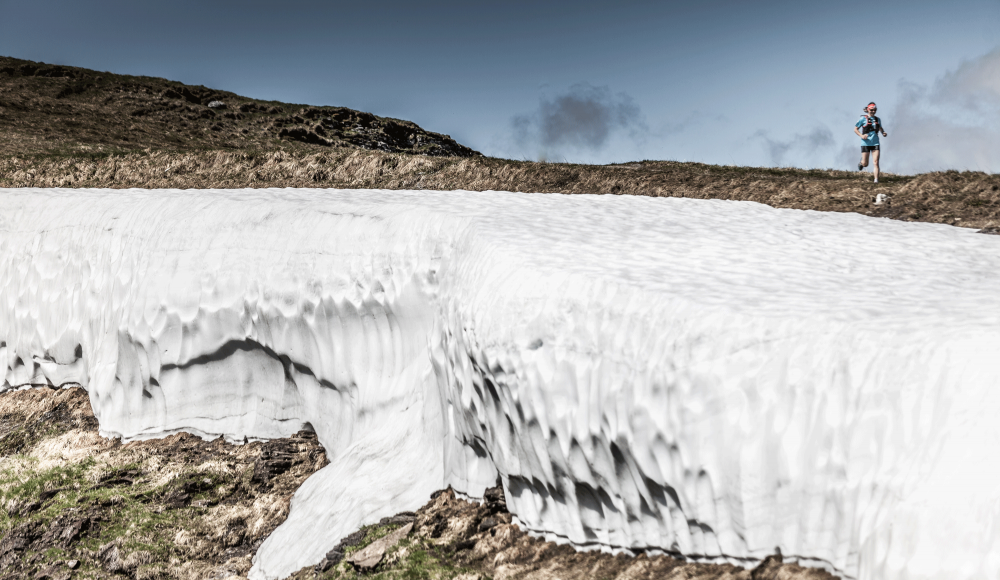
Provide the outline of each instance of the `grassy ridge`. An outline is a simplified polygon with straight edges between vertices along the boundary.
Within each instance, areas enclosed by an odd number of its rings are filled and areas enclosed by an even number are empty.
[[[0,158],[0,187],[198,188],[241,188],[286,187],[491,190],[577,194],[611,194],[753,201],[784,208],[848,212],[895,219],[941,223],[978,228],[1000,225],[1000,176],[976,172],[944,172],[907,176],[883,174],[881,184],[872,184],[870,174],[844,171],[735,167],[665,161],[648,161],[608,165],[588,165],[517,161],[476,156],[468,158],[440,157],[331,147],[322,151],[267,150],[172,152],[150,150],[123,154],[56,155],[52,154]],[[887,194],[890,203],[874,205],[877,193]]]

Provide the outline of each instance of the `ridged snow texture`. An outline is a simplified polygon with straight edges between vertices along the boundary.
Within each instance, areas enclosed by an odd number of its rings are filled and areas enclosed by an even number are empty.
[[[526,528],[582,546],[656,548],[714,560],[754,560],[775,551],[863,579],[1000,578],[1000,319],[1000,239],[948,226],[904,223],[852,215],[785,210],[745,202],[500,193],[307,190],[174,191],[0,190],[0,352],[4,388],[79,383],[87,388],[104,434],[144,439],[182,430],[237,439],[287,436],[307,425],[314,428],[332,460],[295,495],[289,520],[260,547],[252,577],[275,579],[314,562],[355,526],[423,503],[430,492],[450,484],[474,497],[501,478],[512,511]]]

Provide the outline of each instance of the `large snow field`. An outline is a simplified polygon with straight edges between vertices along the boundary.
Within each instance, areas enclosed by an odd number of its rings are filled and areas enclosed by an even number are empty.
[[[524,527],[583,547],[660,549],[709,560],[751,561],[775,552],[861,579],[1000,578],[1000,238],[946,226],[774,208],[747,202],[585,195],[359,190],[100,190],[0,189],[0,369],[3,388],[78,383],[86,387],[104,434],[144,439],[182,430],[237,440],[286,436],[307,425],[315,429],[332,462],[297,491],[288,520],[259,548],[252,577],[276,579],[314,562],[357,525],[424,504],[430,492],[449,485],[475,498],[500,479],[511,510]]]

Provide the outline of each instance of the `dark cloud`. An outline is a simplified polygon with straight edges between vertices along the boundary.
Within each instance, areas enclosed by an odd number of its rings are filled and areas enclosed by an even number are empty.
[[[571,150],[595,152],[601,150],[615,132],[625,132],[638,140],[647,130],[642,112],[630,96],[624,93],[613,93],[607,86],[597,87],[584,83],[574,85],[566,92],[553,98],[542,98],[538,109],[532,114],[514,116],[511,122],[516,143],[522,147],[539,147],[544,155],[553,155],[565,150]]]
[[[788,153],[793,153],[795,158],[810,157],[821,151],[833,146],[835,142],[832,132],[827,127],[817,127],[807,133],[798,133],[786,140],[778,140],[770,138],[770,132],[765,130],[758,131],[750,138],[761,140],[773,166],[782,166]]]

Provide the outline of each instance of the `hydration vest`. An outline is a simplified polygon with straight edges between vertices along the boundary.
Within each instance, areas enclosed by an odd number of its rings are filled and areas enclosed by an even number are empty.
[[[865,134],[872,133],[878,133],[881,129],[880,119],[876,116],[871,116],[863,115],[864,123],[860,128],[861,133]]]

